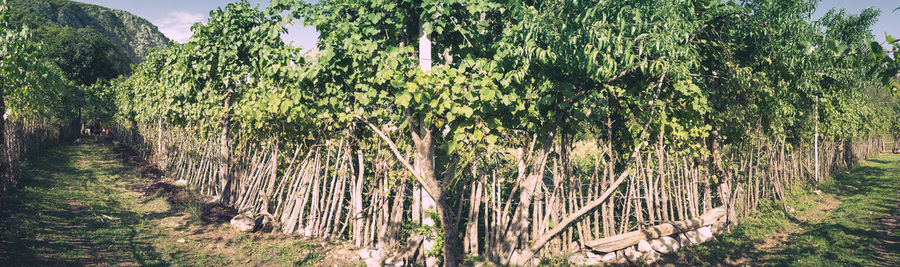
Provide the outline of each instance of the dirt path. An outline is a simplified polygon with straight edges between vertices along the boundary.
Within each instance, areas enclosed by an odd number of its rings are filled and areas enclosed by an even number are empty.
[[[779,231],[770,234],[753,248],[758,253],[749,253],[741,257],[731,258],[727,258],[720,264],[732,266],[757,265],[763,263],[767,260],[766,255],[772,255],[778,252],[780,248],[804,232],[809,225],[817,223],[821,223],[830,216],[835,209],[840,206],[841,202],[836,199],[835,196],[828,194],[822,194],[808,197],[815,203],[805,209],[799,211],[795,208],[787,206],[788,210],[785,214],[791,222],[787,224]],[[796,217],[790,218],[793,213]]]
[[[19,175],[20,183],[0,203],[0,266],[111,266],[221,266],[225,265],[286,266],[335,263],[322,256],[328,252],[339,255],[343,246],[301,240],[289,237],[265,234],[244,234],[231,229],[227,223],[202,221],[201,217],[210,216],[204,206],[186,200],[184,189],[153,180],[153,169],[133,165],[134,158],[114,154],[111,144],[100,144],[86,140],[80,143],[51,150],[30,160]]]
[[[900,192],[900,155],[888,154],[863,163],[849,171],[837,175],[820,186],[821,194],[806,193],[795,196],[787,201],[786,210],[779,205],[768,209],[746,220],[730,234],[718,237],[716,241],[680,252],[670,261],[682,265],[726,266],[761,266],[766,265],[785,266],[900,266]]]

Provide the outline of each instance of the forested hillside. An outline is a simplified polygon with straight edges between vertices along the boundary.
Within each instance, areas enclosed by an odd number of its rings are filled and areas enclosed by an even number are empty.
[[[233,207],[261,229],[312,239],[339,240],[378,251],[365,254],[376,264],[458,265],[463,261],[485,261],[500,265],[528,265],[562,258],[566,264],[645,263],[657,260],[662,249],[644,247],[644,243],[685,246],[703,242],[738,225],[761,207],[782,205],[794,193],[814,190],[836,173],[874,156],[894,150],[900,137],[899,42],[891,36],[877,41],[869,29],[881,12],[872,8],[855,15],[835,10],[814,21],[815,1],[795,0],[576,1],[406,0],[319,1],[274,0],[271,7],[260,10],[243,0],[212,11],[209,20],[192,28],[194,36],[186,42],[152,50],[130,77],[100,82],[88,87],[94,104],[85,106],[84,120],[111,126],[118,144],[128,147],[160,169],[164,177],[222,205]],[[290,22],[316,27],[320,34],[314,60],[307,60],[301,49],[284,44],[281,37]],[[53,86],[16,84],[4,97],[10,110],[29,108],[43,100],[19,99],[21,90],[51,90]],[[4,53],[3,66],[17,66],[28,53]],[[24,44],[28,36],[6,28],[6,37]],[[42,91],[23,95],[55,96],[59,93]],[[60,73],[51,66],[34,73]],[[573,253],[592,261],[574,262]]]
[[[92,73],[82,74],[78,77],[69,77],[75,80],[94,78],[98,76],[104,79],[114,78],[122,74],[130,74],[132,64],[137,64],[143,61],[147,52],[152,48],[163,47],[171,41],[158,31],[157,27],[144,19],[120,10],[115,10],[103,7],[66,0],[9,0],[7,15],[12,26],[17,27],[27,26],[35,38],[44,43],[45,49],[44,56],[52,59],[64,68],[75,68],[65,72],[87,72],[71,65],[96,65]],[[93,84],[97,79],[83,81],[84,84]]]
[[[158,31],[156,27],[143,19],[121,11],[64,0],[3,0],[0,30],[3,34],[0,70],[0,93],[0,111],[3,115],[3,121],[0,125],[0,139],[5,140],[2,150],[4,154],[0,169],[0,191],[4,191],[13,180],[13,169],[20,159],[43,147],[74,138],[80,129],[83,116],[94,117],[113,101],[90,87],[130,73],[132,64],[140,63],[149,49],[166,45],[170,41]]]

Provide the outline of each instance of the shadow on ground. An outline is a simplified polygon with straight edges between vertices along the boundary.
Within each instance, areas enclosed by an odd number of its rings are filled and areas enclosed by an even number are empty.
[[[0,213],[0,265],[8,266],[83,265],[120,265],[163,266],[167,265],[153,249],[150,236],[144,234],[151,226],[142,215],[129,209],[122,191],[112,186],[119,174],[125,173],[121,164],[113,164],[114,160],[95,144],[66,146],[48,151],[29,160],[18,175],[20,183],[8,196],[1,200],[3,209]]]
[[[0,200],[0,266],[73,266],[96,265],[137,266],[233,266],[358,265],[359,261],[348,258],[356,254],[351,245],[299,239],[289,235],[238,232],[227,223],[238,211],[220,204],[211,203],[189,186],[177,186],[161,177],[161,171],[126,148],[92,140],[50,150],[29,160],[18,175],[20,183],[10,191],[8,196]]]
[[[811,202],[809,211],[801,211],[790,215],[780,206],[763,208],[763,211],[732,231],[705,245],[682,250],[659,264],[727,266],[731,265],[820,266],[900,266],[900,238],[897,233],[900,209],[900,155],[884,155],[876,159],[865,162],[849,171],[838,174],[820,187],[824,192],[822,197],[808,195],[798,197],[795,202]],[[822,212],[822,203],[814,203],[825,197],[833,197],[842,203],[836,209],[824,212],[821,220],[798,219],[803,213]],[[784,235],[784,240],[775,240],[776,245],[769,247],[762,244],[772,243],[772,237],[786,229],[796,229],[789,234]]]

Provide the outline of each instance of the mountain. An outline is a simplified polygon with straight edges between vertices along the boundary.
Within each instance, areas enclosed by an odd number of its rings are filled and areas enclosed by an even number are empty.
[[[171,42],[167,37],[160,33],[157,27],[148,21],[142,18],[121,10],[116,10],[94,5],[65,0],[8,0],[9,18],[13,24],[26,25],[36,31],[36,35],[40,36],[43,31],[45,39],[54,37],[46,32],[55,33],[59,30],[46,30],[50,28],[68,28],[76,30],[90,29],[99,33],[113,44],[117,51],[112,51],[123,53],[128,59],[125,66],[142,62],[146,52],[151,48],[164,46]]]

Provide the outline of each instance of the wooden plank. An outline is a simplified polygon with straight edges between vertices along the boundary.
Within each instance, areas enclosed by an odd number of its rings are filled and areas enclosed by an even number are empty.
[[[725,216],[726,210],[724,206],[720,206],[709,211],[701,216],[686,220],[662,224],[645,229],[585,242],[584,245],[596,251],[607,253],[623,249],[636,244],[643,240],[649,240],[656,239],[663,236],[668,236],[676,233],[690,231],[706,226],[711,225]]]

